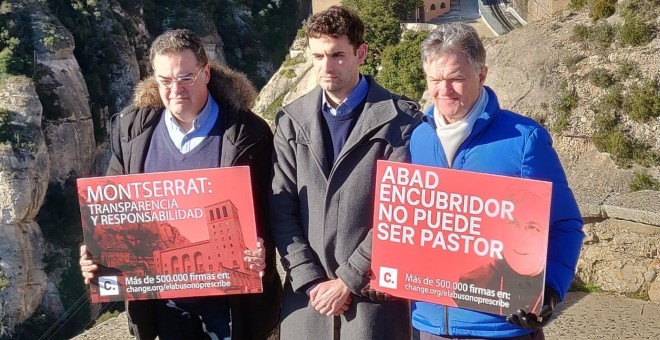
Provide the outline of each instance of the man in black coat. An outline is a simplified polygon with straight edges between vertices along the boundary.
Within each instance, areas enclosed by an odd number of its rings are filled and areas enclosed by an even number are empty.
[[[269,233],[267,192],[270,179],[270,156],[273,147],[272,134],[266,122],[249,110],[257,93],[245,76],[219,65],[210,65],[200,39],[188,30],[172,30],[164,33],[155,39],[150,49],[150,61],[155,74],[137,85],[133,103],[113,119],[111,141],[113,152],[107,175],[118,175],[161,171],[245,165],[250,166],[259,240],[257,251],[245,250],[245,261],[263,276],[264,293],[187,299],[128,301],[127,308],[131,333],[141,340],[162,339],[225,339],[265,339],[278,322],[281,296],[281,284],[274,262],[274,249]],[[86,283],[93,282],[98,266],[84,244],[81,248],[80,267]]]

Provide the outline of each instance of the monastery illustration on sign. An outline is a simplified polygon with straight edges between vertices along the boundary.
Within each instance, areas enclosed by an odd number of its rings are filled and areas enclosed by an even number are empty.
[[[238,212],[231,199],[204,207],[209,238],[203,241],[190,242],[185,239],[176,228],[171,226],[167,221],[160,221],[169,227],[162,230],[145,227],[152,232],[156,232],[160,237],[181,239],[185,242],[158,249],[158,243],[162,246],[165,242],[148,243],[141,245],[152,256],[139,256],[127,245],[138,238],[137,234],[131,235],[138,229],[122,227],[124,236],[111,235],[106,231],[96,230],[101,234],[96,236],[97,240],[105,245],[101,257],[106,266],[118,268],[123,267],[125,271],[135,275],[200,274],[208,274],[215,273],[217,278],[229,276],[230,287],[216,288],[228,294],[237,294],[261,291],[261,280],[258,273],[250,270],[247,263],[243,260],[243,252],[246,248]]]
[[[230,287],[220,288],[224,291],[234,293],[246,293],[262,289],[258,273],[249,270],[248,264],[243,260],[244,256],[243,251],[247,249],[244,239],[239,219],[238,211],[231,201],[227,200],[216,204],[205,207],[206,219],[209,235],[209,239],[166,249],[154,250],[153,255],[153,270],[155,275],[183,273],[214,273],[218,275],[229,274],[230,282]]]

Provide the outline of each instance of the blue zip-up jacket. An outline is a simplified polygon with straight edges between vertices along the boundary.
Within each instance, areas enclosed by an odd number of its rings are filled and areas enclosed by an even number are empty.
[[[552,182],[552,190],[546,283],[558,293],[561,301],[567,291],[574,275],[583,237],[581,216],[556,152],[553,148],[551,138],[547,131],[532,119],[501,109],[496,96],[492,89],[485,87],[489,96],[487,106],[476,122],[471,133],[458,149],[453,160],[453,169],[548,181]],[[415,328],[435,335],[466,336],[488,338],[497,338],[521,336],[532,332],[511,324],[502,316],[424,302],[412,302],[412,323]],[[412,163],[447,168],[445,153],[435,131],[434,110],[432,105],[424,116],[423,122],[414,130],[410,144]]]

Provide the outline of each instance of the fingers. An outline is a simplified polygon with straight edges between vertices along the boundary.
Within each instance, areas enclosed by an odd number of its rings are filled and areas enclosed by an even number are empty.
[[[526,313],[521,309],[519,309],[516,313],[512,314],[510,314],[507,318],[507,322],[511,323],[520,327],[524,327],[521,319]]]
[[[368,298],[372,301],[378,302],[379,301],[391,301],[395,299],[394,297],[389,294],[371,289],[367,286],[361,290],[362,295]]]
[[[319,314],[320,313],[326,316],[336,316],[340,315],[344,313],[344,310],[342,310],[346,305],[345,303],[341,305],[330,304],[325,306],[319,310]],[[346,307],[347,311],[348,307]]]
[[[85,284],[90,284],[95,277],[95,273],[93,272],[82,272],[82,275],[84,279]]]
[[[264,258],[265,256],[265,251],[263,246],[264,244],[263,238],[257,237],[256,246],[256,250],[250,250],[248,249],[243,252],[247,256],[257,257]]]
[[[529,314],[521,318],[523,322],[524,328],[535,330],[541,329],[542,325],[538,320],[536,315],[534,314]]]
[[[347,311],[348,311],[350,307],[352,302],[352,298],[349,297],[344,304],[340,306],[340,307],[333,310],[331,314],[329,313],[325,315],[329,316],[331,315],[335,316],[338,316],[343,314]]]
[[[265,251],[263,247],[263,239],[257,237],[257,250],[250,250],[248,249],[244,250],[244,261],[248,263],[248,268],[253,271],[258,272],[261,278],[265,274],[264,270],[266,269],[265,255]]]
[[[265,272],[266,266],[265,264],[260,264],[262,265],[256,264],[250,264],[248,267],[251,271],[260,273],[260,275],[260,277],[263,277],[263,274],[261,274],[263,272]]]
[[[328,316],[337,316],[342,314],[348,310],[352,302],[352,299],[347,299],[343,302],[340,300],[329,300],[323,296],[319,296],[316,300],[310,302],[313,308],[318,312],[323,315]]]
[[[325,311],[327,312],[328,305],[323,301],[320,299],[313,299],[315,300],[310,300],[312,307],[318,312],[322,314],[325,314],[324,310]]]
[[[350,292],[341,279],[335,279],[320,283],[313,287],[309,293],[310,297],[310,305],[321,314],[328,316],[342,314],[342,307],[351,300],[351,296]]]
[[[506,319],[508,322],[522,328],[533,330],[540,330],[547,321],[544,323],[542,318],[540,321],[536,314],[532,313],[527,313],[521,309],[514,314],[509,315]]]
[[[95,263],[94,259],[90,256],[92,255],[83,248],[86,246],[82,246],[81,249],[81,256],[79,262],[80,267],[82,272],[92,272],[97,271],[98,267]]]
[[[265,259],[265,251],[262,249],[264,248],[257,248],[257,250],[244,250],[244,254],[246,257],[250,257],[262,259]]]
[[[352,295],[349,295],[343,305],[342,305],[334,310],[333,311],[332,315],[334,316],[338,316],[344,314],[349,309],[353,299],[352,300]],[[331,315],[326,315],[329,316]]]
[[[320,306],[319,307],[317,311],[321,314],[327,316],[332,316],[335,311],[333,308],[333,306],[329,304],[324,304]]]
[[[266,264],[265,259],[259,257],[249,256],[245,256],[244,261],[248,263],[248,268],[253,271],[257,272],[261,272],[265,271],[266,267]],[[263,277],[263,274],[260,273],[260,277]]]
[[[307,289],[307,292],[306,292],[310,298],[310,302],[314,302],[316,299],[318,292],[318,284],[316,284]]]
[[[82,245],[80,248],[80,252],[81,256],[79,262],[81,270],[81,275],[83,276],[85,284],[90,284],[92,280],[96,277],[96,272],[98,269],[98,265],[94,261],[93,257],[91,255],[87,250],[86,245]]]
[[[250,250],[248,249],[244,250],[244,256],[245,254],[244,260],[249,263],[257,264],[257,267],[251,267],[251,269],[257,270],[261,270],[265,269],[265,250],[261,245],[263,241],[259,241],[260,239],[257,242],[257,250]],[[263,268],[258,267],[263,265]]]
[[[350,307],[352,303],[352,295],[349,295],[349,296],[343,306],[340,307],[336,314],[333,315],[337,316],[340,315],[346,312]]]
[[[510,314],[506,319],[506,321],[519,327],[522,327],[519,318],[517,314]]]
[[[266,267],[265,256],[265,251],[263,247],[264,243],[263,239],[261,237],[257,237],[256,245],[258,249],[254,250],[250,250],[248,249],[244,250],[244,261],[249,263],[248,268],[253,271],[258,272],[260,278],[264,276]]]
[[[245,256],[243,260],[253,266],[257,267],[262,266],[265,268],[266,264],[265,259],[259,257],[251,256]]]
[[[81,266],[93,263],[92,257],[89,253],[85,251],[84,253],[81,253],[81,257],[80,258],[79,263]]]
[[[544,305],[543,307],[542,305],[541,311],[538,316],[544,319],[545,319],[551,316],[553,312],[553,308],[549,305]]]
[[[88,261],[89,263],[83,265],[82,263],[81,266],[81,271],[83,274],[88,273],[92,275],[93,278],[93,276],[98,269],[98,265],[94,264],[90,261]]]

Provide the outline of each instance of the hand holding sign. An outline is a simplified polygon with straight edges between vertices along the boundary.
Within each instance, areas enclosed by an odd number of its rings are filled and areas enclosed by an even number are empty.
[[[253,250],[245,250],[244,253],[245,256],[244,259],[245,262],[249,263],[249,269],[259,273],[259,277],[263,277],[265,272],[264,271],[266,268],[265,255],[265,251],[263,247],[263,239],[257,236],[257,250],[251,251]]]
[[[506,321],[522,328],[529,329],[536,331],[548,324],[559,300],[558,295],[551,287],[546,285],[544,296],[544,303],[538,316],[532,312],[528,313],[521,309],[520,309],[515,313],[508,316]]]
[[[96,271],[98,270],[98,266],[95,262],[88,250],[87,249],[85,244],[80,247],[80,252],[81,256],[79,262],[81,269],[81,273],[84,279],[85,284],[90,284],[92,280],[96,277]]]

